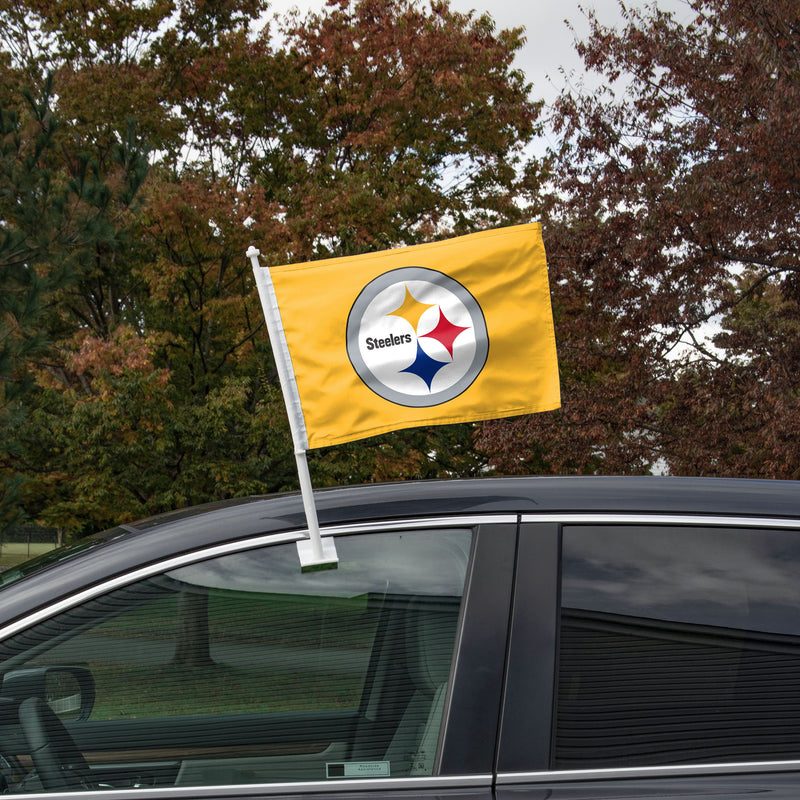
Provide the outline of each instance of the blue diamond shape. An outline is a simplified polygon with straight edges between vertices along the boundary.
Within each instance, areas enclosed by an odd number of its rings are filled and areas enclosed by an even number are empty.
[[[407,372],[418,376],[425,382],[430,392],[433,379],[440,369],[450,362],[441,362],[432,358],[424,352],[417,342],[417,354],[413,363],[408,367],[399,372]]]

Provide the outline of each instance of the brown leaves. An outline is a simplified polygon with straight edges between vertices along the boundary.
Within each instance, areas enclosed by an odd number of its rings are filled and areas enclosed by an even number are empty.
[[[608,83],[617,80],[618,95],[565,93],[556,106],[555,127],[563,135],[553,172],[559,197],[546,233],[561,361],[563,410],[533,419],[484,426],[482,444],[495,447],[496,461],[503,469],[634,472],[656,466],[690,474],[732,474],[783,477],[799,474],[796,419],[800,360],[796,330],[800,309],[790,288],[800,260],[800,173],[797,154],[800,140],[800,75],[796,63],[800,8],[795,2],[764,3],[759,0],[692,0],[696,19],[685,25],[654,9],[627,12],[623,30],[606,29],[593,18],[592,35],[577,47],[588,67],[602,72]],[[723,328],[715,341],[720,350],[692,348],[690,336],[702,338],[710,323]]]
[[[354,252],[414,241],[446,231],[440,221],[453,216],[464,230],[484,226],[487,216],[499,221],[520,215],[514,204],[514,162],[533,133],[538,110],[526,97],[526,86],[508,67],[520,41],[518,31],[496,35],[485,19],[457,14],[441,3],[428,9],[407,0],[369,0],[357,4],[331,3],[327,13],[296,20],[285,29],[287,56],[280,64],[286,72],[270,116],[250,129],[255,139],[268,132],[278,146],[263,141],[264,157],[259,175],[287,207],[290,226],[307,241],[298,258]]]
[[[121,325],[115,329],[108,340],[85,331],[78,333],[61,348],[62,358],[60,363],[43,364],[38,371],[38,380],[41,386],[73,391],[80,396],[91,398],[106,398],[114,393],[114,380],[123,376],[139,374],[152,379],[152,391],[165,385],[169,378],[169,370],[156,368],[154,364],[157,337],[143,338],[129,326]]]

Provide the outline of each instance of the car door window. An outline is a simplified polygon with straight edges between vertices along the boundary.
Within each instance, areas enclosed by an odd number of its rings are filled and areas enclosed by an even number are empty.
[[[0,719],[0,752],[8,760],[6,783],[11,790],[93,789],[100,785],[120,788],[401,777],[433,774],[472,536],[469,530],[418,530],[337,537],[338,569],[302,573],[294,542],[218,556],[159,574],[90,600],[0,643],[3,676],[2,699],[8,711]],[[53,775],[33,758],[33,770],[26,770],[32,748],[25,715],[54,738],[46,746],[86,760],[77,770],[59,762]],[[89,710],[80,686],[88,681],[93,695]],[[25,694],[39,695],[43,703],[31,703]]]
[[[554,766],[560,769],[721,762],[800,759],[800,536],[796,531],[630,525],[626,526],[571,526],[564,529],[560,642]]]

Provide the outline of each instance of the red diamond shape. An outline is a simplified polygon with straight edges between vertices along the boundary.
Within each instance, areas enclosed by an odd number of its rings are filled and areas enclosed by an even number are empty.
[[[439,321],[435,328],[426,334],[420,334],[420,337],[426,337],[435,339],[445,347],[452,359],[454,342],[461,333],[469,329],[468,327],[462,327],[452,324],[446,317],[439,306]]]

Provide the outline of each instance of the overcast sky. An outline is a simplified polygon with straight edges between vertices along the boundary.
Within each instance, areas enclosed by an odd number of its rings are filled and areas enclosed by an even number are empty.
[[[575,36],[582,38],[589,32],[584,9],[594,9],[600,21],[610,25],[622,25],[618,0],[530,0],[524,3],[517,0],[451,0],[452,8],[464,11],[474,8],[480,11],[488,10],[500,28],[524,27],[527,42],[517,61],[534,86],[534,95],[549,101],[555,97],[564,84],[565,79],[559,69],[575,70],[579,77],[582,72],[582,65],[575,52],[573,44]],[[680,20],[685,22],[692,14],[685,0],[657,0],[657,5],[664,10],[675,12]],[[625,0],[628,9],[652,5],[641,0]],[[569,29],[565,20],[572,24],[574,32]]]

